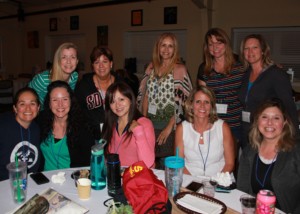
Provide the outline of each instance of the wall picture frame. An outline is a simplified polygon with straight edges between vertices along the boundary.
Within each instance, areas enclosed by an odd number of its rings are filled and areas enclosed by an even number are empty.
[[[102,26],[97,26],[97,45],[103,46],[107,47],[108,45],[108,25],[104,25]]]
[[[70,30],[79,30],[79,16],[70,16]]]
[[[164,10],[164,24],[177,24],[177,7],[165,7]]]
[[[142,26],[143,24],[143,10],[139,9],[141,10],[132,10],[131,13],[131,26]]]
[[[57,18],[50,18],[49,21],[49,30],[52,31],[57,31],[58,29],[58,27]]]

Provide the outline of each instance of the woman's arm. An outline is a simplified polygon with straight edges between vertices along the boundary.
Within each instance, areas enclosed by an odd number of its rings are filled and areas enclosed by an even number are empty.
[[[178,147],[178,153],[179,151],[178,155],[183,158],[185,158],[184,151],[183,134],[183,129],[182,124],[179,124],[176,128],[175,137],[175,141],[174,154],[176,154],[176,150]],[[186,174],[190,174],[190,173],[186,167],[184,167],[183,173]]]
[[[231,131],[227,123],[225,121],[223,124],[223,140],[224,152],[225,164],[222,170],[222,172],[231,172],[234,170],[235,158],[235,147],[234,142]]]
[[[154,147],[155,149],[155,136],[154,129],[152,123],[149,119],[145,118],[142,118],[137,121],[133,120],[131,124],[129,129],[133,134],[133,138],[135,138],[135,142],[137,147],[137,151],[139,160],[143,160],[147,166],[149,168],[154,166],[155,154]]]
[[[174,127],[175,123],[175,115],[172,117],[171,117],[166,127],[162,130],[157,139],[158,145],[161,145],[166,143],[167,139],[171,133]]]
[[[148,93],[146,90],[144,97],[143,96],[142,109],[142,114],[146,117],[147,117],[148,109]]]

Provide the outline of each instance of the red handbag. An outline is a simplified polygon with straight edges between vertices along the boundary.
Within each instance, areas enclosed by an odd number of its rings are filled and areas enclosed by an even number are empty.
[[[166,212],[168,213],[166,205],[168,201],[168,193],[166,188],[163,182],[156,177],[152,170],[148,168],[143,161],[140,161],[135,163],[129,167],[124,171],[123,178],[123,187],[124,193],[128,201],[133,208],[134,212],[138,214],[145,213],[162,213]]]

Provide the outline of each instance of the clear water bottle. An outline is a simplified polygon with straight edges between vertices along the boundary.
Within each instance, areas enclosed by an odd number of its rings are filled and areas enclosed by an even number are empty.
[[[107,179],[108,195],[112,197],[119,194],[121,191],[121,183],[120,164],[119,155],[117,154],[108,154],[107,157]]]
[[[104,189],[106,186],[106,170],[104,152],[104,147],[106,143],[106,141],[101,139],[102,140],[97,141],[95,145],[93,147],[92,145],[91,158],[91,164],[90,168],[91,172],[91,180],[92,184],[91,185],[92,189],[99,190]]]

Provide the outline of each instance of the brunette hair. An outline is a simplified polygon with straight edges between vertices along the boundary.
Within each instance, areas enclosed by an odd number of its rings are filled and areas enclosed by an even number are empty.
[[[105,100],[105,122],[103,128],[103,136],[102,136],[107,142],[111,142],[112,135],[113,131],[116,127],[117,122],[118,120],[118,116],[111,110],[110,105],[113,102],[116,91],[119,91],[121,94],[129,99],[131,103],[130,105],[128,117],[128,125],[129,123],[130,125],[133,120],[138,120],[142,115],[138,110],[136,106],[136,99],[134,93],[130,87],[126,83],[122,81],[112,83],[107,90]],[[128,132],[126,138],[127,140],[127,138],[132,136],[132,132]]]
[[[184,106],[185,110],[185,116],[187,121],[193,124],[194,120],[193,103],[195,96],[196,93],[201,92],[208,96],[210,100],[211,108],[209,115],[209,122],[213,124],[218,118],[217,112],[216,109],[216,100],[214,92],[209,88],[205,86],[198,86],[197,89],[193,89],[186,101]]]
[[[112,51],[108,48],[103,47],[99,46],[95,46],[97,47],[94,47],[90,55],[90,60],[92,69],[93,69],[93,65],[96,60],[102,55],[103,55],[108,58],[108,59],[111,63],[113,60],[113,55]]]
[[[53,129],[54,118],[54,114],[50,108],[50,95],[53,90],[57,88],[65,88],[67,91],[69,95],[70,99],[70,110],[68,114],[66,132],[68,145],[74,146],[75,145],[79,143],[78,140],[79,130],[83,121],[82,114],[80,109],[79,104],[78,104],[73,91],[70,87],[69,84],[63,81],[58,80],[53,82],[48,86],[47,90],[48,90],[47,94],[45,98],[44,109],[43,114],[42,121],[40,121],[41,125],[41,142],[46,140]]]
[[[243,64],[245,69],[247,69],[250,65],[248,61],[246,60],[244,55],[245,43],[250,39],[255,39],[259,42],[262,53],[262,64],[263,68],[264,68],[274,63],[271,59],[270,56],[270,47],[262,35],[258,34],[253,34],[246,36],[242,41],[240,47],[240,57],[241,61]]]
[[[163,77],[166,77],[173,69],[175,65],[176,64],[180,63],[179,51],[178,42],[176,37],[174,34],[167,32],[162,34],[158,37],[158,38],[154,46],[152,56],[152,61],[154,69],[154,76],[157,76],[158,74],[159,69],[162,64],[162,60],[160,54],[160,48],[162,43],[164,39],[169,38],[173,41],[174,47],[174,53],[171,59],[171,62],[168,68],[167,69],[168,72],[165,73]]]
[[[54,58],[51,72],[50,73],[50,77],[51,81],[62,80],[63,78],[63,71],[61,67],[61,55],[62,51],[66,49],[70,49],[72,48],[76,50],[76,54],[77,56],[78,50],[78,49],[76,45],[72,43],[64,43],[59,46],[54,55]],[[78,58],[76,55],[77,61],[78,59]]]
[[[284,119],[285,120],[283,129],[279,140],[277,146],[277,150],[280,151],[289,151],[293,148],[295,144],[295,140],[294,136],[295,132],[294,126],[289,116],[283,103],[280,99],[276,98],[272,98],[270,99],[265,101],[256,111],[254,115],[253,122],[250,129],[249,136],[250,144],[251,144],[253,148],[258,149],[262,142],[264,137],[261,133],[258,128],[258,121],[261,115],[264,110],[271,107],[275,107],[279,109],[279,110],[282,114]]]
[[[35,98],[38,105],[39,107],[40,105],[40,103],[38,95],[35,90],[29,87],[25,87],[17,91],[16,95],[14,97],[13,102],[13,106],[17,107],[16,106],[17,104],[21,95],[26,92],[28,92],[32,94],[32,96],[33,94]]]
[[[225,59],[224,71],[226,75],[230,75],[230,71],[231,71],[235,61],[234,55],[231,47],[230,40],[228,36],[225,31],[219,28],[212,28],[206,33],[203,47],[204,57],[205,66],[204,69],[204,74],[208,76],[209,76],[213,66],[214,57],[210,54],[209,47],[210,40],[212,39],[212,36],[215,36],[216,40],[219,42],[223,43],[225,46],[225,51],[224,55]]]

